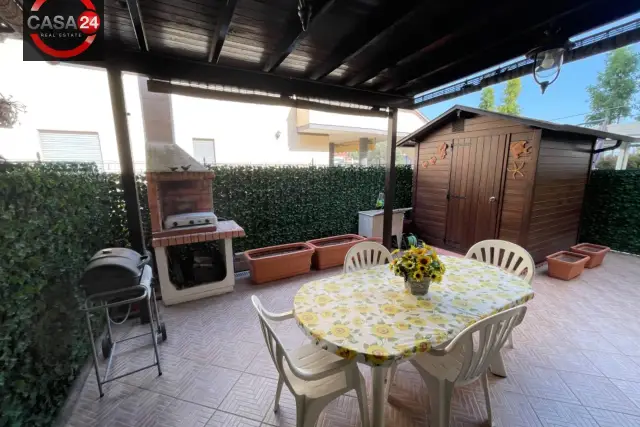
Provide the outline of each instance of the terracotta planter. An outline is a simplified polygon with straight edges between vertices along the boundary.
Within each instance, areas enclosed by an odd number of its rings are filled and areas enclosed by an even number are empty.
[[[250,250],[245,252],[245,256],[248,262],[253,284],[259,284],[303,274],[310,272],[311,260],[314,250],[312,246],[302,242],[296,243],[274,246]]]
[[[586,265],[586,268],[593,268],[599,266],[603,261],[605,256],[610,250],[610,248],[605,246],[587,243],[580,243],[582,244],[575,245],[571,247],[571,251],[580,254],[589,256],[590,258]]]
[[[589,256],[567,251],[561,251],[546,257],[548,265],[548,275],[552,277],[564,280],[570,280],[578,276],[583,272],[585,265],[589,260]]]
[[[315,251],[313,258],[313,264],[315,269],[324,269],[333,267],[343,265],[346,254],[350,248],[359,242],[366,240],[364,237],[352,234],[348,234],[312,240],[306,242],[313,247]]]

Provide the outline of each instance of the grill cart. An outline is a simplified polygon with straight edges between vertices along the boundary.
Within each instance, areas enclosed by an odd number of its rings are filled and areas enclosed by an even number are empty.
[[[157,346],[158,340],[166,341],[167,337],[165,325],[161,321],[152,284],[152,268],[148,265],[149,255],[143,256],[132,250],[124,248],[107,248],[96,253],[90,260],[80,281],[80,285],[85,292],[86,297],[82,309],[85,313],[92,349],[95,370],[100,396],[104,395],[102,387],[104,384],[134,373],[157,366],[158,375],[162,375]],[[154,363],[109,379],[109,373],[117,343],[140,337],[151,335],[155,354]],[[130,337],[117,341],[113,339],[111,324],[115,323],[119,324],[125,322],[114,322],[109,315],[109,309],[120,306],[129,305],[126,318],[130,312],[132,303],[147,304],[150,315],[150,332]],[[104,310],[107,318],[107,334],[103,339],[101,344],[103,357],[108,360],[106,369],[101,379],[96,346],[91,326],[90,317],[90,312]]]

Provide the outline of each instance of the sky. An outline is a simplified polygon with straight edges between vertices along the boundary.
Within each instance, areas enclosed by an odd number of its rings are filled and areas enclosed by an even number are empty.
[[[532,118],[570,124],[580,124],[584,122],[584,114],[589,112],[589,97],[586,89],[590,85],[595,84],[598,72],[605,69],[606,53],[562,65],[560,77],[546,89],[545,95],[541,94],[540,88],[530,75],[521,78],[522,84],[522,91],[519,98],[519,103],[522,111],[521,115]],[[424,107],[419,110],[428,118],[433,119],[454,105],[459,104],[478,108],[480,101],[480,91],[457,98]],[[506,82],[494,86],[496,105],[501,105],[502,93]],[[611,25],[614,26],[627,21],[640,18],[640,12],[624,20]],[[630,47],[636,52],[640,52],[640,43],[636,43]],[[603,31],[606,27],[593,32]]]

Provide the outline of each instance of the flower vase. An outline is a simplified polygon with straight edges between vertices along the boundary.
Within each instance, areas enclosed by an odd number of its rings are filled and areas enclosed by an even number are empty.
[[[413,295],[426,295],[429,289],[431,282],[431,278],[420,281],[416,281],[408,279],[405,279],[405,286],[406,290],[410,292]]]

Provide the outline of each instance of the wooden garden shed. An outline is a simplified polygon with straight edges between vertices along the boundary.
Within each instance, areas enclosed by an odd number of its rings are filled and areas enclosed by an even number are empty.
[[[594,153],[612,149],[621,142],[634,138],[576,126],[564,125],[461,106],[454,107],[397,143],[404,146],[417,145],[416,161],[414,178],[413,218],[418,235],[429,243],[463,252],[478,241],[495,238],[514,242],[526,248],[537,262],[543,261],[548,254],[565,249],[577,242],[584,194]],[[612,146],[597,151],[595,147],[597,139],[609,139]]]

